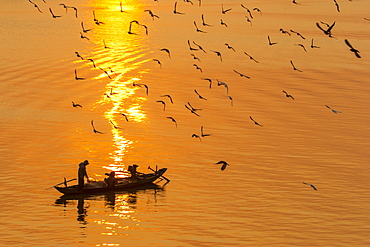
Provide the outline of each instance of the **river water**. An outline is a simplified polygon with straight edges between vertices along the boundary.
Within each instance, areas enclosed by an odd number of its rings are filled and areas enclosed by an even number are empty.
[[[370,246],[369,181],[370,140],[369,88],[370,64],[370,2],[365,0],[338,0],[339,13],[334,2],[321,0],[298,0],[296,4],[283,0],[237,1],[233,0],[177,1],[177,14],[173,13],[175,1],[165,0],[122,1],[122,13],[119,0],[67,0],[62,3],[78,8],[77,17],[73,8],[64,9],[58,0],[34,0],[40,11],[31,2],[24,0],[1,0],[0,5],[0,86],[1,90],[0,147],[2,173],[0,190],[1,206],[0,242],[5,246]],[[88,173],[91,178],[103,180],[105,172],[126,170],[129,165],[138,164],[140,172],[149,172],[148,167],[169,168],[165,175],[171,182],[165,185],[161,180],[158,187],[112,194],[78,197],[62,197],[52,186],[66,179],[75,179],[79,162],[89,159]],[[325,30],[335,22],[330,37],[317,27],[316,22]],[[358,59],[347,45],[346,38],[362,57]],[[229,165],[222,171],[218,161],[226,161]],[[82,108],[74,108],[71,101],[81,104]],[[320,48],[310,48],[312,40]],[[93,133],[92,120],[97,131],[104,133]],[[316,190],[302,182],[313,184]]]

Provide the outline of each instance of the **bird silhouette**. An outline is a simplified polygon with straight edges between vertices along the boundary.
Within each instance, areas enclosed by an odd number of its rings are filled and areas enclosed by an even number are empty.
[[[221,6],[222,7],[221,10],[222,14],[226,14],[228,12],[232,10],[232,8],[224,9],[223,3]]]
[[[312,37],[311,42],[311,46],[309,47],[314,48],[321,48],[319,46],[315,46],[314,44],[314,40]]]
[[[208,27],[214,26],[206,23],[204,18],[204,14],[202,14],[201,17],[202,21],[202,25],[205,26],[210,26]]]
[[[334,0],[334,3],[338,12],[340,12],[340,8],[339,5],[336,0]]]
[[[37,10],[41,13],[43,13],[40,9],[37,4],[36,4],[30,0],[28,1],[32,4],[33,4],[34,7],[38,9]]]
[[[166,52],[168,55],[171,60],[171,57],[170,50],[166,48],[161,48],[158,50]]]
[[[271,41],[269,36],[267,36],[270,47],[272,45],[279,44],[275,42],[274,43],[272,42]]]
[[[252,57],[252,56],[245,52],[243,53],[246,55],[252,60],[257,63],[260,63]]]
[[[211,90],[212,86],[212,79],[208,78],[202,78],[200,79],[205,80],[209,82],[209,87]]]
[[[196,27],[196,31],[202,33],[208,33],[204,31],[199,29],[195,21],[193,22],[195,27]]]
[[[79,108],[77,107],[82,108],[82,105],[75,103],[72,101],[72,106],[76,108]]]
[[[177,9],[177,2],[174,3],[174,8],[173,13],[176,14],[184,15],[186,13],[178,12]]]
[[[336,23],[335,20],[332,25],[329,26],[326,30],[322,28],[318,22],[316,22],[316,26],[322,31],[325,33],[323,34],[329,35],[327,36],[332,37],[332,35],[331,31]]]
[[[299,36],[303,39],[305,39],[305,37],[298,32],[295,31],[291,29],[289,30],[293,33],[294,33]]]
[[[206,53],[206,52],[201,45],[197,44],[194,40],[193,43],[195,45],[201,50],[205,53]]]
[[[157,19],[161,18],[159,16],[154,14],[150,9],[146,9],[145,11],[144,9],[144,12],[148,12],[150,16],[151,16],[154,21],[155,18],[159,18]]]
[[[94,68],[96,68],[96,65],[94,60],[92,59],[86,59],[92,62]]]
[[[163,105],[163,111],[165,111],[166,107],[166,103],[164,101],[160,100],[156,101],[156,102],[164,104]]]
[[[215,164],[222,164],[221,169],[222,171],[226,169],[227,165],[228,166],[230,165],[225,161],[220,161]]]
[[[224,44],[226,45],[228,49],[233,50],[235,53],[235,49],[227,43]]]
[[[201,61],[201,60],[193,54],[190,54],[193,58],[194,59],[199,61],[200,63]]]
[[[151,59],[154,61],[158,63],[160,68],[162,68],[162,66],[161,62],[157,59]]]
[[[167,95],[162,95],[159,97],[165,97],[169,98],[170,102],[173,104],[174,103],[172,98],[171,95],[165,94]]]
[[[314,185],[309,183],[303,182],[303,184],[309,185],[311,187],[315,190],[317,190],[317,189]]]
[[[201,68],[196,64],[193,64],[194,67],[202,73],[203,72]]]
[[[253,119],[251,115],[250,118],[254,123],[254,124],[258,126],[262,127],[264,126],[260,124]]]
[[[120,127],[116,125],[110,120],[110,122],[113,126],[115,129],[122,129]]]
[[[74,71],[75,75],[75,80],[85,80],[85,78],[78,77],[76,68]]]
[[[334,110],[334,109],[327,105],[325,105],[326,107],[332,111],[332,112],[337,114],[338,113],[343,113],[340,111]]]
[[[81,23],[82,30],[85,34],[86,33],[92,30],[93,29],[85,29],[83,21]]]
[[[219,57],[221,62],[222,62],[222,57],[221,52],[212,50],[210,51],[213,52]]]
[[[51,8],[49,6],[49,11],[54,19],[58,18],[62,17],[60,16],[54,15],[54,14]]]
[[[302,47],[305,52],[307,52],[307,51],[304,45],[299,43],[300,44],[296,44],[294,45]]]
[[[201,141],[202,141],[200,136],[196,134],[192,134],[192,138],[197,138]]]
[[[176,127],[177,127],[177,121],[172,117],[166,117],[169,119],[173,122],[174,122]]]
[[[146,88],[146,95],[148,95],[149,89],[149,88],[146,84],[138,83],[133,83],[133,86],[144,87]]]
[[[224,86],[226,89],[226,94],[228,94],[228,89],[229,91],[228,85],[224,82],[217,80],[218,82],[218,84],[216,85],[220,86]]]
[[[84,34],[80,32],[80,38],[83,39],[90,40],[87,36],[83,35]]]
[[[198,93],[196,89],[194,89],[194,91],[198,96],[200,99],[207,100],[207,99],[202,96]]]
[[[129,120],[126,114],[122,113],[121,114],[125,119],[128,123],[129,121]]]
[[[91,119],[91,124],[93,128],[93,132],[96,134],[104,134],[104,133],[97,130],[96,129],[94,125],[93,119],[92,121]]]
[[[300,72],[303,72],[301,70],[297,69],[293,63],[293,62],[291,59],[290,62],[293,68],[293,70]]]
[[[281,28],[279,30],[282,34],[286,34],[290,36],[291,36],[290,32],[287,31]]]
[[[285,93],[286,97],[290,98],[294,100],[294,97],[286,92],[284,89],[282,92]]]
[[[228,26],[221,18],[220,23],[220,24],[226,27],[228,27]]]
[[[361,58],[360,54],[359,56],[359,51],[357,49],[353,48],[353,47],[346,38],[345,40],[344,40],[347,45],[350,49],[350,51],[354,53],[357,58]]]
[[[224,96],[227,97],[230,101],[231,106],[233,106],[233,98],[231,96],[227,95]]]
[[[204,137],[211,136],[211,134],[205,134],[204,131],[204,126],[201,126],[201,137]]]
[[[250,77],[237,71],[234,69],[232,70],[236,73],[241,77],[244,77],[248,79],[250,79]]]
[[[190,40],[187,40],[188,45],[190,50],[192,51],[196,51],[200,49],[194,48],[192,47],[190,43]]]
[[[121,13],[125,13],[127,12],[123,10],[122,0],[120,3],[120,11]]]

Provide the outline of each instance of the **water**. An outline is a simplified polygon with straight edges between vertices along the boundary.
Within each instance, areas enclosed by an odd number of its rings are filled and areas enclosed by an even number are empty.
[[[341,12],[337,12],[334,3],[325,1],[299,1],[296,6],[289,1],[253,1],[242,4],[252,10],[252,24],[246,21],[248,14],[238,1],[202,1],[202,6],[178,1],[178,10],[186,15],[173,15],[173,1],[122,1],[125,13],[121,13],[119,1],[65,1],[65,5],[78,7],[78,19],[71,8],[67,12],[55,1],[33,1],[41,8],[42,14],[27,1],[2,0],[0,4],[0,30],[2,41],[0,48],[1,113],[0,128],[2,135],[0,145],[3,173],[1,180],[1,241],[3,245],[22,246],[36,245],[41,246],[368,246],[369,221],[369,122],[368,108],[369,48],[369,3],[365,1],[338,1]],[[85,159],[89,160],[88,172],[91,178],[102,179],[106,171],[127,169],[130,164],[138,164],[140,172],[148,172],[147,166],[168,167],[166,176],[172,181],[164,187],[79,198],[61,197],[51,186],[76,176],[78,164]],[[330,39],[315,26],[320,21],[335,25]],[[357,59],[343,40],[347,38],[363,57]],[[143,26],[133,24],[132,35],[128,34],[129,24],[133,19],[148,27],[148,36]],[[86,29],[93,29],[85,34],[90,40],[80,38],[82,20]],[[215,162],[226,160],[230,165],[223,172]],[[280,29],[297,31],[304,36],[281,34]],[[193,49],[199,43],[207,52],[189,50],[188,39]],[[199,111],[194,114],[184,107],[188,102]],[[191,136],[201,134],[201,125],[208,136],[198,139]],[[161,18],[152,19],[145,9],[150,9]],[[53,19],[48,10],[49,6],[61,18]],[[106,24],[96,25],[93,20],[93,10],[97,19]],[[212,27],[201,25],[201,14]],[[95,134],[92,130],[91,119],[97,130],[105,134]],[[221,15],[221,5],[232,10]],[[212,78],[212,88],[201,78]],[[83,108],[72,108],[72,101],[81,104]],[[250,79],[238,76],[233,70],[246,74]],[[318,190],[314,190],[302,182],[313,183]],[[292,95],[295,100],[285,97],[282,89]],[[146,89],[133,84],[146,84],[149,89],[146,96]],[[84,80],[75,80],[74,69]],[[195,32],[194,20],[203,32]],[[269,47],[267,37],[278,44]],[[170,49],[171,58],[164,52],[162,48]],[[257,59],[257,63],[248,58],[245,52]],[[290,59],[300,71],[293,71]],[[217,86],[217,79],[229,87]],[[312,38],[318,49],[310,48]],[[221,52],[222,60],[215,54],[211,50]],[[254,125],[250,116],[263,126]],[[201,99],[195,94],[194,89],[206,99]],[[164,95],[172,95],[173,104]],[[336,114],[324,105],[341,112]],[[220,25],[221,18],[229,27]],[[174,117],[177,125],[166,117]],[[193,64],[197,64],[203,72],[198,71]],[[304,44],[306,51],[296,44]],[[87,59],[94,59],[96,67]],[[253,11],[256,6],[263,12]],[[161,66],[152,59],[159,59]],[[128,123],[121,112],[128,116]],[[225,42],[236,51],[227,48]]]

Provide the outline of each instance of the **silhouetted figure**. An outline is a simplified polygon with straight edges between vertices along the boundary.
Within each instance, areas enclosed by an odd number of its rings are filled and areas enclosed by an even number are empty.
[[[131,176],[131,178],[136,178],[137,176],[137,169],[138,165],[134,164],[134,165],[128,167],[128,171],[130,172]]]
[[[89,163],[88,160],[84,160],[86,161],[80,163],[79,165],[78,174],[78,187],[81,191],[84,187],[84,178],[86,177],[87,180],[89,180],[88,173],[87,175],[86,167]]]

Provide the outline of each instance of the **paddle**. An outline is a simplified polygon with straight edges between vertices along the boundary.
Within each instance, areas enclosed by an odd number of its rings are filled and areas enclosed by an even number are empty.
[[[160,176],[168,182],[170,182],[170,180],[162,175]],[[158,171],[153,169],[152,169],[149,165],[148,168],[149,169],[156,173]]]
[[[47,190],[53,188],[55,186],[57,186],[62,184],[66,184],[68,182],[76,180],[76,178],[72,179],[71,179],[67,181],[65,179],[65,181],[55,185],[48,188],[45,189]]]

